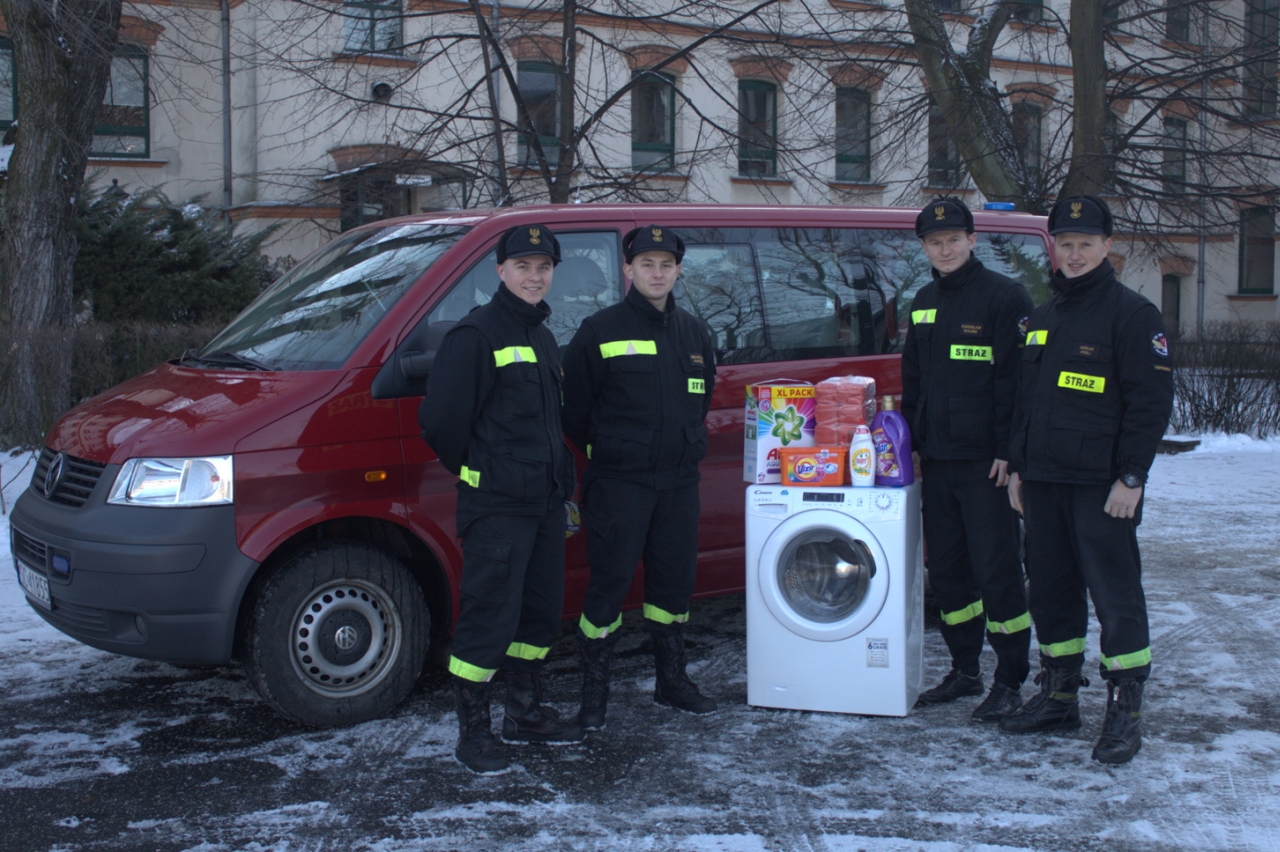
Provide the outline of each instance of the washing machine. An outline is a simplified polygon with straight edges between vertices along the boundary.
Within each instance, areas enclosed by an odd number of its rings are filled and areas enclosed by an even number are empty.
[[[752,706],[905,717],[920,693],[923,670],[923,569],[919,483],[904,488],[749,486],[746,492],[747,701]]]

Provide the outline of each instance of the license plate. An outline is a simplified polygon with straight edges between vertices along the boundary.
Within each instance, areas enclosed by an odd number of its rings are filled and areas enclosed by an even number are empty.
[[[47,609],[52,608],[48,579],[20,562],[17,565],[20,584],[29,597],[38,604]]]

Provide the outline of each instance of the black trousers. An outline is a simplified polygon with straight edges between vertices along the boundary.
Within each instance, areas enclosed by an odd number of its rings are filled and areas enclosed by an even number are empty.
[[[488,681],[498,669],[538,671],[556,638],[563,613],[565,537],[565,512],[562,500],[552,500],[553,506],[542,515],[487,515],[470,522],[462,537],[464,561],[461,580],[460,613],[454,632],[449,672],[472,681]]]
[[[1136,534],[1137,519],[1117,519],[1105,514],[1104,507],[1111,485],[1077,485],[1029,481],[1022,488],[1027,546],[1027,569],[1030,580],[1030,609],[1035,623],[1042,663],[1079,669],[1083,662],[1088,620],[1086,593],[1090,596],[1101,627],[1101,670],[1104,678],[1134,677],[1144,681],[1150,672],[1149,628],[1141,577],[1140,555]]]
[[[698,484],[662,491],[622,480],[599,478],[589,482],[584,493],[583,517],[590,574],[580,626],[587,638],[601,638],[621,625],[621,609],[641,557],[644,564],[644,618],[660,624],[682,623],[688,620],[689,606],[696,580],[698,522],[700,507]]]
[[[988,478],[992,461],[926,460],[922,462],[922,507],[930,586],[942,612],[942,635],[952,656],[953,666],[967,674],[978,674],[984,629],[997,656],[995,681],[1016,688],[1024,682],[1029,672],[1030,621],[1018,548],[1017,518],[1008,501],[1007,491]]]

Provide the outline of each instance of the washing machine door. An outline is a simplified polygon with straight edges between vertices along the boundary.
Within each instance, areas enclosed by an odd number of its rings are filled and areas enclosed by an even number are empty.
[[[778,526],[767,540],[760,555],[758,580],[766,607],[783,626],[803,637],[820,641],[840,641],[866,629],[879,614],[888,596],[890,573],[882,547],[864,524],[845,514],[823,509],[796,513]]]

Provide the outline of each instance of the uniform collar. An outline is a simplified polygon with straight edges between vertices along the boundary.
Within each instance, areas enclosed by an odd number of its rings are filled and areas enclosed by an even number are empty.
[[[501,307],[507,310],[526,325],[535,326],[544,322],[551,315],[551,309],[544,300],[535,305],[530,305],[515,295],[500,282],[493,301]]]
[[[652,322],[661,322],[668,316],[674,313],[676,309],[676,300],[673,292],[668,295],[665,311],[661,311],[640,293],[634,285],[628,289],[625,301],[644,318]]]
[[[955,271],[946,275],[942,275],[935,269],[931,269],[932,275],[942,289],[952,290],[962,288],[984,267],[978,259],[971,255],[968,261]]]
[[[1106,285],[1116,281],[1114,269],[1109,260],[1105,259],[1100,265],[1085,275],[1074,278],[1067,277],[1058,269],[1050,280],[1050,286],[1059,297],[1058,303],[1063,306],[1073,305],[1083,299],[1091,292],[1099,291]]]

